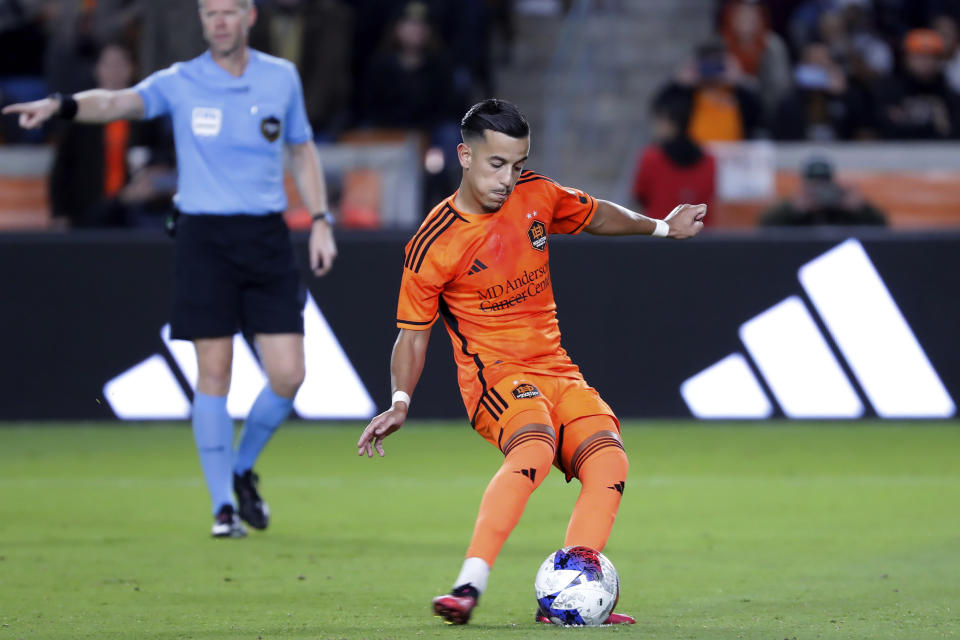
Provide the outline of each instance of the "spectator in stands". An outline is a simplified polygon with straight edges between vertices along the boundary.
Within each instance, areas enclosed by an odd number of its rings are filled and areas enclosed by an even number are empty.
[[[864,199],[857,190],[838,184],[834,179],[834,170],[832,165],[827,159],[815,157],[806,162],[802,170],[800,189],[789,199],[782,202],[762,215],[760,224],[764,226],[863,225],[881,226],[887,224],[884,213]]]
[[[722,40],[711,40],[697,47],[693,58],[682,66],[674,80],[663,89],[663,93],[673,93],[685,100],[689,106],[690,118],[688,132],[691,138],[700,143],[715,141],[736,141],[755,136],[762,124],[762,103],[749,77],[744,75],[736,58],[729,54]]]
[[[430,145],[440,150],[443,159],[442,168],[427,175],[427,197],[434,193],[450,193],[460,171],[456,148],[460,141],[458,114],[464,109],[465,97],[456,92],[452,69],[428,19],[427,6],[422,2],[410,2],[401,9],[398,19],[388,31],[384,46],[373,59],[362,85],[359,125],[368,128],[415,130],[421,132]]]
[[[139,17],[139,71],[143,78],[158,70],[167,68],[176,62],[191,59],[201,54],[206,48],[201,27],[197,19],[198,5],[197,0],[138,0],[140,12]]]
[[[788,51],[782,39],[769,28],[769,17],[765,7],[757,0],[733,0],[728,2],[723,12],[721,30],[728,49],[745,74],[755,79],[768,118],[772,115],[776,107],[790,89],[790,65]]]
[[[908,32],[903,42],[903,73],[884,79],[878,89],[878,122],[882,137],[892,139],[945,139],[957,137],[960,132],[960,97],[947,84],[943,70],[944,42],[937,32],[929,29],[915,29]]]
[[[50,198],[54,217],[67,226],[76,228],[132,226],[151,226],[159,228],[166,214],[172,210],[172,197],[176,189],[176,176],[172,143],[161,122],[120,120],[103,125],[69,123],[60,136],[50,177]],[[134,64],[129,50],[118,44],[110,44],[103,48],[98,57],[95,72],[98,88],[116,90],[128,87],[134,76]]]
[[[853,2],[847,5],[843,10],[841,24],[842,32],[836,26],[832,28],[838,35],[835,42],[836,48],[842,52],[843,58],[834,57],[844,63],[848,74],[869,78],[888,74],[892,71],[894,59],[891,48],[877,30],[875,16],[869,4]],[[820,26],[823,40],[829,44],[834,41],[830,37],[832,17],[824,16]]]
[[[251,32],[251,46],[294,63],[300,71],[308,117],[317,139],[334,140],[347,126],[350,119],[350,104],[353,82],[350,70],[353,32],[353,9],[342,0],[269,0],[260,5],[258,18]]]
[[[868,136],[863,132],[869,125],[869,108],[859,100],[857,95],[848,91],[848,80],[839,65],[831,57],[826,44],[815,42],[807,45],[804,49],[801,61],[794,70],[794,90],[779,104],[772,128],[773,138],[780,140],[837,140]]]
[[[932,27],[940,36],[944,45],[944,56],[945,60],[944,73],[949,87],[955,92],[960,92],[960,32],[957,21],[952,15],[942,14],[935,17],[932,22]]]
[[[372,61],[363,82],[360,121],[365,125],[380,127],[413,128],[429,131],[442,122],[455,121],[459,106],[453,94],[452,70],[447,63],[441,46],[434,36],[432,27],[427,18],[426,5],[421,2],[411,2],[404,7],[395,23],[388,31],[384,45]]]
[[[651,108],[653,143],[640,154],[632,189],[633,198],[640,204],[645,216],[662,219],[671,212],[678,202],[701,203],[711,208],[715,193],[716,167],[714,158],[689,137],[687,130],[689,118],[689,105],[676,94],[665,93],[655,98]]]
[[[46,46],[46,36],[43,24],[43,0],[0,0],[0,107],[8,104],[39,99],[49,93],[44,75],[43,59]],[[0,142],[21,143],[42,141],[45,132],[40,131],[24,132],[10,119],[0,119]]]
[[[46,75],[50,91],[70,93],[94,87],[96,80],[94,73],[99,51],[106,43],[115,42],[134,43],[133,29],[140,10],[140,3],[136,0],[52,0],[44,4],[49,34],[48,47],[46,51]]]

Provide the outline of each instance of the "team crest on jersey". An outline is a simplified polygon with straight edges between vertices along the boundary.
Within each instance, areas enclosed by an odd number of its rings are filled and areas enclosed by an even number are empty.
[[[281,130],[281,123],[279,119],[274,116],[269,116],[261,121],[260,127],[262,135],[270,142],[274,142],[279,138]]]
[[[543,252],[547,242],[547,232],[546,225],[542,222],[538,220],[535,220],[528,230],[527,234],[534,249]]]
[[[517,400],[536,397],[541,395],[538,389],[533,385],[529,383],[522,383],[512,390],[512,394]]]

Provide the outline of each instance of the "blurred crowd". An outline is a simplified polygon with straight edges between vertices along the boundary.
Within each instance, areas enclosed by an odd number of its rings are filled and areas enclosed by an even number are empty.
[[[716,180],[716,165],[705,144],[756,139],[787,141],[916,140],[960,140],[960,0],[718,0],[716,7],[714,35],[698,45],[656,94],[651,105],[652,144],[641,152],[633,185],[633,198],[653,216],[664,216],[673,202],[713,202]],[[825,158],[811,158],[800,170],[800,190],[761,217],[761,225],[884,224],[884,215],[856,192],[835,182],[833,168]]]
[[[417,132],[424,151],[432,150],[441,169],[427,176],[428,197],[449,192],[455,158],[459,118],[469,105],[495,92],[491,64],[510,59],[512,0],[257,0],[258,19],[251,33],[251,47],[294,61],[300,71],[309,118],[318,141],[337,141],[361,131]],[[72,93],[95,87],[116,89],[130,86],[153,72],[202,53],[206,48],[197,14],[198,0],[0,0],[0,105],[38,99],[55,92]],[[41,131],[22,131],[13,117],[0,119],[0,144],[56,142],[57,152],[50,193],[55,216],[69,217],[68,226],[154,226],[161,222],[153,205],[169,201],[175,178],[169,123],[113,123],[103,128],[55,122]]]
[[[716,0],[713,36],[696,46],[655,95],[651,110],[653,144],[639,158],[633,196],[654,216],[673,201],[712,201],[716,168],[704,143],[755,139],[828,141],[901,139],[960,140],[960,0]],[[459,117],[471,103],[496,93],[494,66],[510,62],[514,11],[529,0],[255,0],[260,15],[251,35],[251,46],[295,62],[302,77],[309,118],[319,141],[351,140],[367,132],[416,132],[427,161],[425,201],[438,200],[454,187]],[[0,104],[38,99],[54,92],[74,92],[93,87],[121,88],[175,62],[196,56],[205,49],[194,0],[0,0]],[[169,200],[175,177],[169,125],[136,123],[91,128],[59,123],[40,131],[20,131],[12,117],[0,119],[0,143],[56,142],[57,164],[51,178],[51,200],[57,214],[70,209],[71,226],[133,225],[157,220],[153,207]],[[542,0],[546,4],[567,8],[569,2]],[[103,162],[82,162],[90,154]]]
[[[960,43],[958,39],[960,0],[726,0],[717,3],[715,36],[699,45],[662,91],[683,96],[690,107],[690,137],[699,142],[765,138],[784,140],[960,139]]]
[[[494,90],[491,69],[495,31],[499,43],[508,43],[512,37],[510,0],[416,0],[255,0],[260,16],[251,34],[251,47],[294,61],[301,73],[311,122],[320,138],[334,139],[348,128],[365,125],[430,127],[446,119],[457,118],[476,97],[490,95]],[[109,45],[125,47],[134,65],[133,82],[178,61],[191,58],[205,51],[195,0],[0,0],[0,103],[43,97],[51,92],[75,92],[97,86],[96,67],[101,52]],[[7,142],[23,142],[23,134],[6,122],[2,134]],[[501,47],[496,55],[509,56],[508,44]]]

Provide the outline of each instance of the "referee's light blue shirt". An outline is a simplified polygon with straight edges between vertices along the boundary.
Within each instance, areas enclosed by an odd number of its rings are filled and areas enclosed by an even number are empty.
[[[284,143],[299,144],[312,140],[312,131],[306,116],[302,88],[297,71],[292,63],[251,49],[248,64],[242,76],[234,77],[216,63],[209,52],[189,61],[175,64],[148,77],[135,87],[145,103],[145,118],[152,118],[169,113],[172,117],[178,165],[178,192],[174,201],[183,213],[230,214],[263,214],[285,210],[287,205],[283,179]]]

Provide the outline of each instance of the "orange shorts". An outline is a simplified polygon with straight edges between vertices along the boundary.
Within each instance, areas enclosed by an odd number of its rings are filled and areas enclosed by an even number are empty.
[[[576,475],[571,467],[571,460],[586,441],[602,434],[620,441],[620,424],[612,410],[594,388],[590,387],[582,377],[574,378],[552,376],[539,373],[510,373],[491,386],[492,391],[487,395],[490,401],[482,403],[475,419],[474,427],[481,436],[506,454],[513,438],[521,430],[531,425],[545,425],[551,429],[557,454],[555,465],[566,474],[568,481]],[[595,417],[600,419],[583,421],[571,427],[571,423],[585,417]]]

